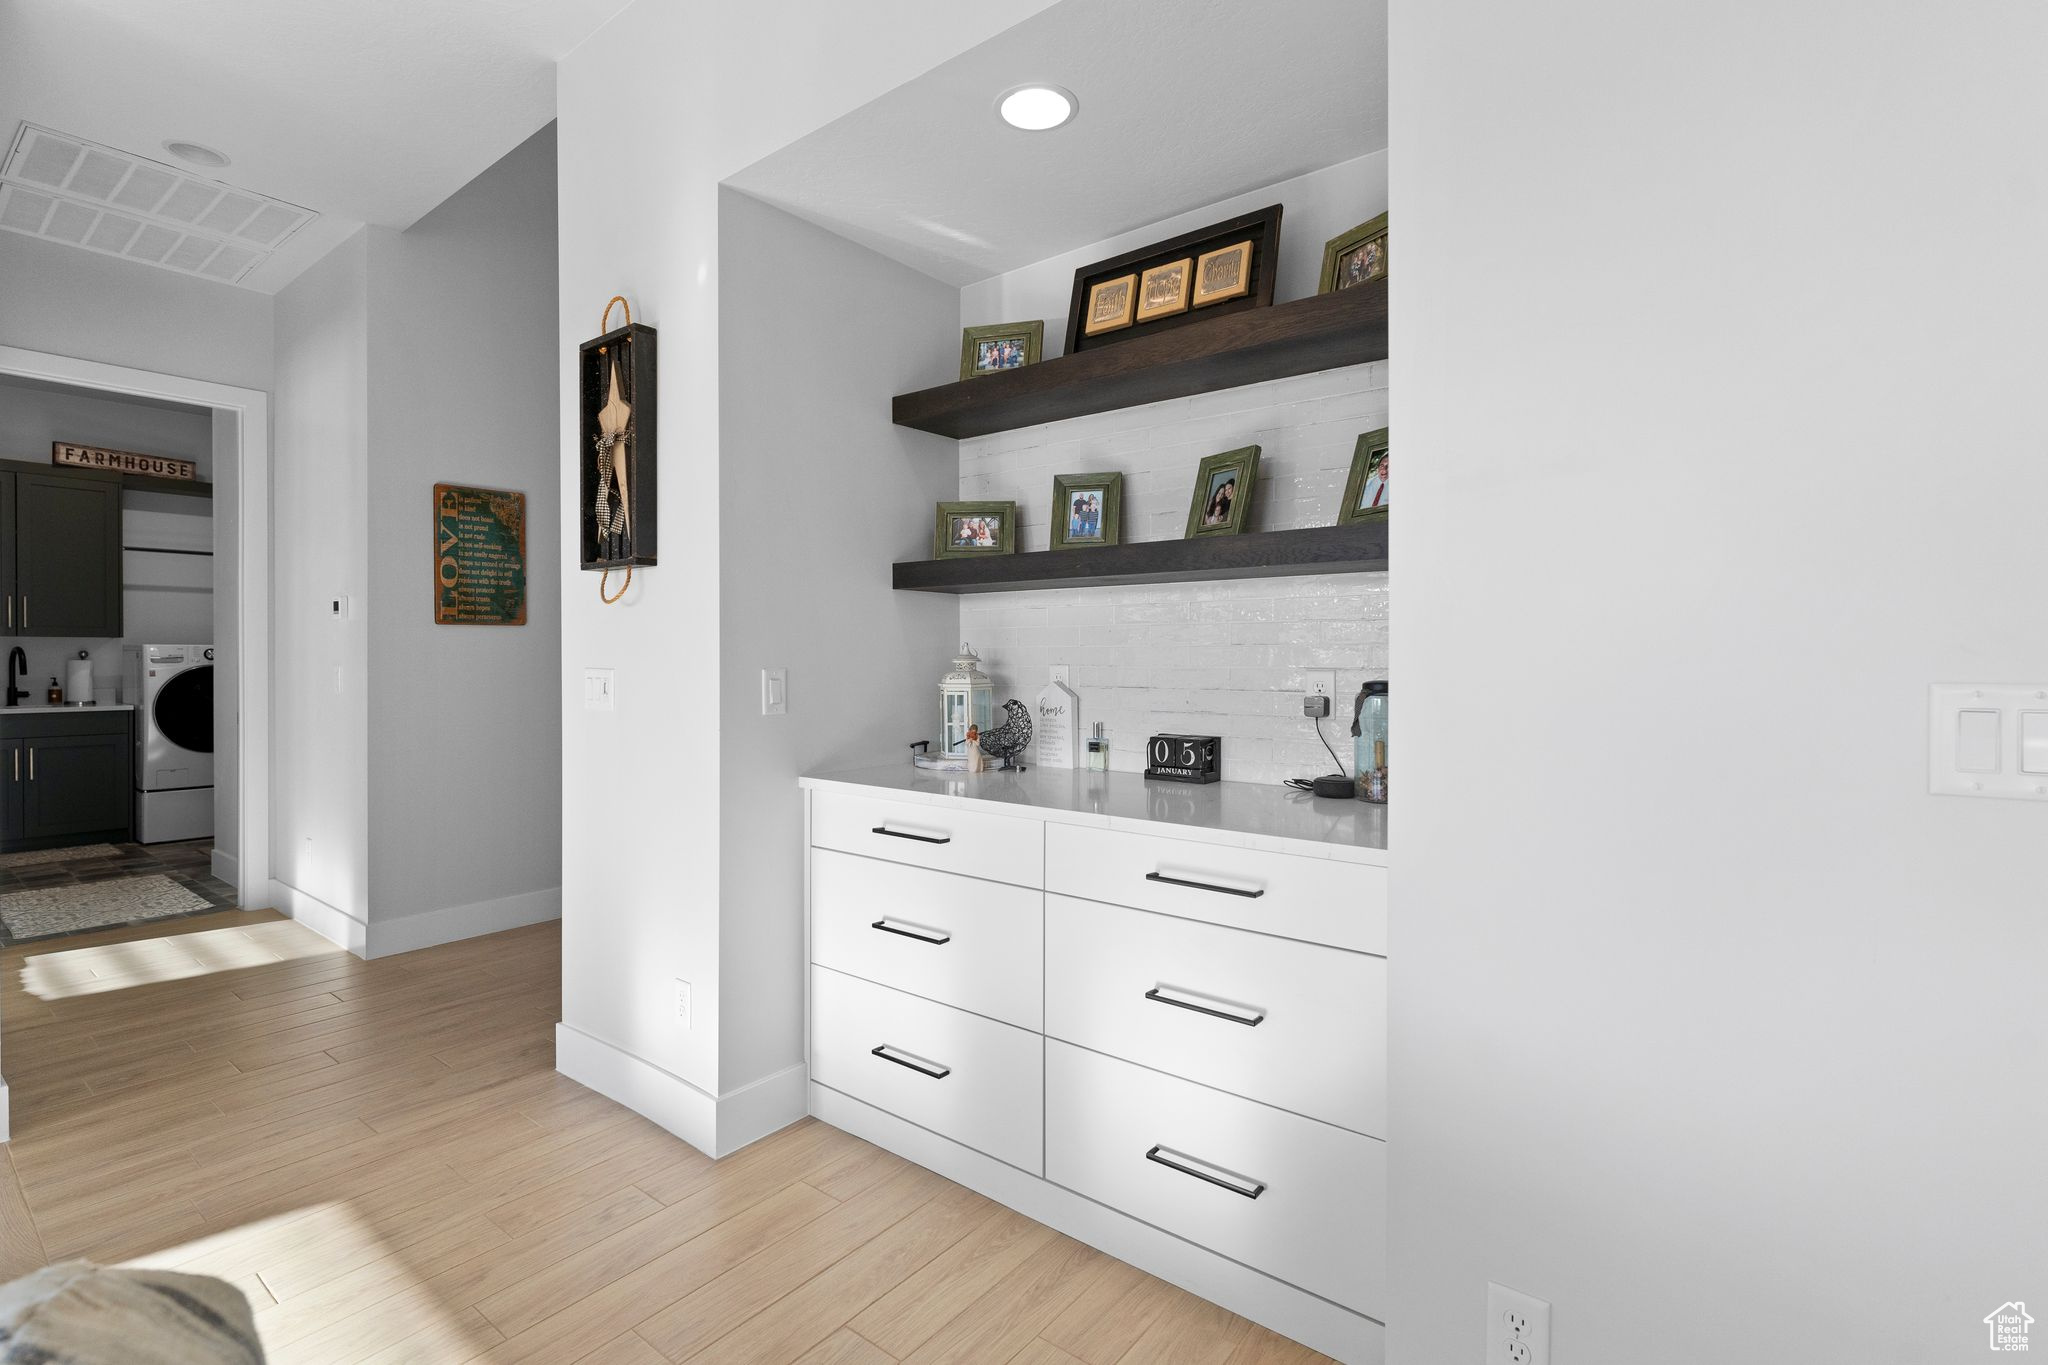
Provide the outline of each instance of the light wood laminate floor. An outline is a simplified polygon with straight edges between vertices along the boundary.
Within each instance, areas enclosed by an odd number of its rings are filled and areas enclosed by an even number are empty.
[[[977,1365],[1276,1365],[1324,1358],[838,1130],[809,1119],[716,1163],[629,1111],[553,1073],[553,1024],[559,1016],[559,931],[550,924],[364,964],[274,913],[228,913],[0,950],[0,1066],[13,1090],[15,1142],[0,1148],[0,1282],[65,1257],[167,1266],[221,1275],[248,1293],[274,1362],[800,1362],[804,1365],[973,1362]]]

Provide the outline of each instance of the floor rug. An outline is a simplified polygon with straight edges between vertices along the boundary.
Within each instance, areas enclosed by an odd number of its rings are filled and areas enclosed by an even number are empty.
[[[166,876],[155,875],[85,884],[34,888],[0,894],[0,921],[15,940],[26,940],[176,916],[213,908],[208,900]]]
[[[119,850],[111,844],[99,843],[87,845],[55,848],[0,854],[0,869],[9,869],[91,858],[118,856]]]

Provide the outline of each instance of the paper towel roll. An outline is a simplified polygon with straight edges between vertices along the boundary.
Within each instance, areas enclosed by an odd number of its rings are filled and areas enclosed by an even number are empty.
[[[80,704],[94,700],[91,659],[68,660],[64,693],[67,703]]]

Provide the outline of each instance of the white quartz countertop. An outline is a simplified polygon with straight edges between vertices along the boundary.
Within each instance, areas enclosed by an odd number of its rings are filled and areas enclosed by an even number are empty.
[[[1032,767],[1023,772],[947,773],[916,768],[907,763],[804,776],[802,786],[859,788],[910,801],[947,802],[963,799],[1010,807],[1051,821],[1081,823],[1203,838],[1378,865],[1387,863],[1386,808],[1354,800],[1319,798],[1283,786],[1223,781],[1202,786],[1145,780],[1140,774]]]
[[[86,714],[113,712],[131,712],[136,708],[131,704],[107,703],[90,705],[74,705],[22,704],[11,707],[0,708],[0,718],[10,715],[31,714],[81,713]]]

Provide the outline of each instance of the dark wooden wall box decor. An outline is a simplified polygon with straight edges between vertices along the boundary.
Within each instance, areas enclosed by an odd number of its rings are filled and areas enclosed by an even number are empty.
[[[576,522],[579,527],[580,568],[597,572],[657,564],[658,544],[656,328],[630,323],[581,344],[578,357],[580,410],[578,433],[579,492]],[[613,373],[617,374],[620,400],[632,410],[627,437],[625,495],[631,523],[625,534],[600,537],[596,515],[600,479],[598,440],[603,430],[599,414],[610,400]]]
[[[436,483],[434,490],[435,516],[435,623],[440,624],[482,624],[525,625],[527,616],[526,549],[526,499],[523,493]]]
[[[1231,314],[1272,304],[1282,213],[1279,204],[1086,266],[1076,271],[1065,336],[1064,355],[1073,356],[1090,350],[1125,344],[1175,329],[1204,325]],[[1243,241],[1252,242],[1250,291],[1245,296],[1090,336],[1084,332],[1088,292],[1094,284],[1128,274],[1143,276],[1144,271],[1185,258],[1197,260],[1204,253]]]
[[[1084,552],[1052,550],[982,558],[899,562],[892,567],[894,589],[959,594],[1054,588],[1233,579],[1384,570],[1388,568],[1387,523],[1379,522],[1262,532],[1188,540],[1162,540],[1092,548]]]
[[[1383,360],[1388,356],[1387,282],[1379,280],[1338,292],[1230,314],[1235,302],[1206,310],[1215,320],[1177,330],[1135,331],[1130,342],[1044,361],[1036,365],[896,396],[891,417],[896,424],[960,439],[1322,370]]]

